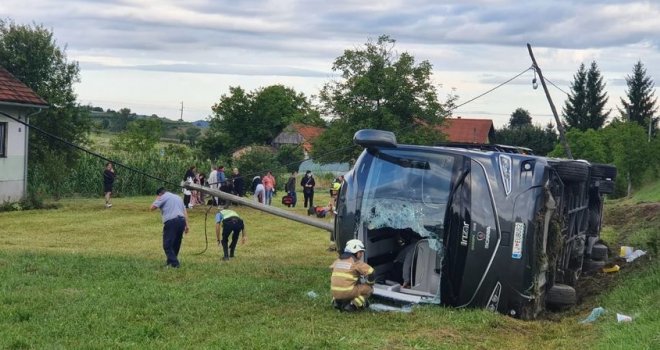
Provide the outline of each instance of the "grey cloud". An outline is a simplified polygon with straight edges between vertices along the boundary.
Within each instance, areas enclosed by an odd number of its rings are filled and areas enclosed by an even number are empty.
[[[81,63],[82,68],[92,70],[101,70],[122,69],[152,71],[188,73],[213,74],[222,74],[264,76],[281,76],[304,77],[320,77],[324,78],[330,76],[330,72],[317,71],[303,68],[281,66],[261,65],[255,66],[231,64],[218,65],[208,64],[165,64],[143,65],[130,65],[116,66],[97,63]]]

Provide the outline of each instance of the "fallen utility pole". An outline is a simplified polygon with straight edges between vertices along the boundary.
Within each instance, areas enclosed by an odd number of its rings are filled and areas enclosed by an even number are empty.
[[[560,140],[567,154],[569,159],[574,159],[568,143],[565,137],[565,131],[563,125],[560,120],[557,112],[550,95],[541,70],[536,61],[532,51],[531,45],[527,42],[527,47],[531,58],[533,63],[533,67],[538,74],[545,93],[547,99],[549,103],[556,122],[559,133]]]
[[[334,224],[329,223],[315,219],[311,217],[301,215],[290,212],[289,211],[255,202],[252,200],[230,194],[219,190],[188,183],[186,183],[182,186],[190,190],[196,190],[224,200],[237,203],[243,205],[274,215],[305,224],[328,231],[332,233],[334,230]]]

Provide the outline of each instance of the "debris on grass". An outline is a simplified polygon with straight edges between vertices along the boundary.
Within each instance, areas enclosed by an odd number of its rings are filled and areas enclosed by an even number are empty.
[[[606,267],[602,268],[602,271],[605,273],[609,273],[618,272],[620,270],[620,266],[618,265],[614,265],[611,267]]]
[[[632,322],[632,317],[618,313],[617,314],[617,321],[618,323],[625,322]]]
[[[411,305],[405,305],[401,307],[392,306],[383,304],[375,303],[377,304],[370,304],[369,307],[370,310],[378,312],[398,312],[409,313],[413,310]]]
[[[591,323],[598,319],[601,315],[605,313],[606,310],[602,307],[597,307],[593,309],[588,317],[581,321],[580,320],[580,324]]]

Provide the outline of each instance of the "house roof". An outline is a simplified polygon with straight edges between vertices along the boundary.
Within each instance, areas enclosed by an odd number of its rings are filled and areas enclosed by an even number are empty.
[[[312,148],[311,142],[326,130],[323,128],[298,123],[294,123],[287,127],[273,140],[273,144],[290,144],[301,145],[306,152],[310,152]]]
[[[447,135],[447,141],[452,142],[481,143],[488,143],[490,134],[494,131],[493,122],[489,119],[470,119],[458,117],[456,118],[448,118],[440,128],[443,133]]]
[[[326,130],[323,128],[301,124],[296,123],[292,125],[298,132],[303,138],[303,142],[302,144],[305,151],[309,153],[312,149],[312,145],[311,142]]]
[[[46,106],[49,104],[40,97],[30,88],[11,74],[11,73],[2,67],[0,67],[0,103],[4,102],[9,103],[32,105]]]

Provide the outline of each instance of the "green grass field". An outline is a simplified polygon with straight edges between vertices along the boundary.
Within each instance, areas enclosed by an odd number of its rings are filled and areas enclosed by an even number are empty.
[[[596,348],[647,349],[660,348],[660,263],[643,260],[614,277],[614,286],[571,310],[539,321],[522,321],[482,310],[453,309],[435,306],[415,307],[412,313],[339,313],[330,307],[328,266],[337,255],[327,251],[329,236],[326,232],[243,207],[238,209],[247,223],[248,243],[237,248],[237,258],[221,263],[210,214],[208,223],[209,249],[205,254],[195,255],[204,249],[204,207],[191,210],[191,232],[183,241],[180,269],[163,269],[165,259],[162,250],[160,213],[147,211],[153,197],[115,198],[113,208],[105,210],[102,199],[70,199],[59,201],[59,209],[0,213],[0,348],[17,349],[79,348],[104,349],[108,348],[319,349],[489,349],[493,348],[518,349]],[[594,306],[603,306],[609,311],[594,324],[583,325],[578,323]],[[616,311],[636,318],[632,323],[620,324],[614,320]],[[318,293],[318,298],[307,297],[309,290]],[[327,203],[327,195],[317,199],[317,203]],[[295,208],[297,212],[304,214],[304,208]]]

